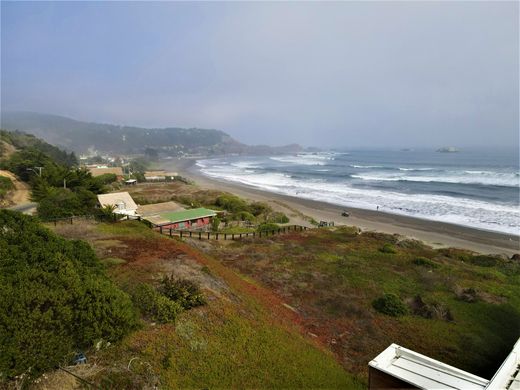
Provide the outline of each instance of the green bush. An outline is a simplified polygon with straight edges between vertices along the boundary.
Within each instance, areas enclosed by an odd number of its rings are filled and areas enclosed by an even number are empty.
[[[483,255],[476,255],[478,256],[473,256],[469,258],[469,260],[472,264],[483,267],[492,267],[497,265],[499,261],[496,257]]]
[[[248,211],[248,206],[246,202],[242,199],[236,196],[232,195],[221,195],[217,197],[215,204],[220,207],[230,212],[235,213],[242,211]]]
[[[270,214],[267,221],[269,223],[277,223],[284,224],[289,222],[289,219],[284,213],[280,212],[274,212]]]
[[[165,276],[160,283],[159,292],[170,299],[180,304],[184,309],[188,309],[205,304],[205,299],[199,287],[195,282],[185,279],[178,279],[171,276]]]
[[[380,252],[390,254],[394,254],[396,253],[396,249],[395,248],[392,244],[386,243],[379,250]]]
[[[38,214],[42,220],[50,220],[50,219],[89,214],[94,213],[97,199],[94,193],[83,188],[79,188],[72,190],[61,188],[49,188],[47,195],[42,198],[39,203],[37,208]]]
[[[10,178],[2,176],[0,176],[0,200],[4,198],[8,191],[14,190],[14,186]]]
[[[255,220],[255,216],[250,213],[246,211],[243,211],[233,214],[232,219],[235,220],[243,221],[254,222]]]
[[[221,221],[219,217],[214,217],[211,223],[211,228],[213,232],[218,232]]]
[[[95,176],[95,180],[99,182],[102,185],[107,185],[117,181],[117,175],[112,173],[107,173],[96,177]]]
[[[437,268],[438,266],[436,263],[427,258],[423,257],[419,257],[413,260],[412,259],[412,263],[418,266],[420,266],[428,268]]]
[[[179,303],[174,301],[163,295],[155,289],[149,284],[138,284],[131,295],[135,305],[140,309],[142,314],[161,323],[174,322],[180,312],[182,312],[183,308]]]
[[[87,348],[98,340],[117,341],[137,325],[137,317],[129,297],[112,283],[105,275],[104,267],[88,244],[81,241],[69,241],[61,238],[39,224],[36,219],[14,211],[0,210],[0,351],[0,383],[29,370],[35,376],[69,359],[75,350]]]
[[[258,232],[269,232],[276,231],[280,228],[279,225],[278,225],[274,223],[264,223],[260,225],[259,225],[257,229]]]
[[[393,294],[384,294],[382,297],[375,299],[372,303],[373,308],[380,313],[395,317],[404,315],[408,314],[408,308],[404,303],[397,295]]]

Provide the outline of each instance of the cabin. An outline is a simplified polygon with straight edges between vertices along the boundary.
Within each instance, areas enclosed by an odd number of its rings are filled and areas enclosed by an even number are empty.
[[[101,207],[109,206],[114,207],[114,213],[117,214],[129,216],[135,216],[138,206],[128,192],[118,192],[116,193],[103,194],[97,195],[98,201]]]
[[[459,369],[400,346],[396,344],[392,344],[369,363],[369,389],[421,389],[432,390],[436,389],[483,390],[516,390],[520,389],[520,338],[510,353],[491,380],[486,379]]]
[[[143,217],[148,221],[156,228],[162,229],[199,230],[203,230],[211,224],[212,220],[217,214],[215,211],[204,208],[195,208],[197,209],[182,210],[166,212],[159,212],[154,215]]]

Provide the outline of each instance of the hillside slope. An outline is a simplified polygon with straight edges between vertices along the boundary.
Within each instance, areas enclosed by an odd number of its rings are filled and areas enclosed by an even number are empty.
[[[181,156],[187,154],[217,155],[234,153],[243,154],[277,154],[296,153],[302,150],[301,146],[295,144],[277,147],[260,145],[256,146],[248,146],[234,139],[222,130],[193,128],[188,129],[176,127],[160,128],[146,128],[130,126],[84,122],[60,116],[22,111],[8,111],[2,113],[0,121],[2,127],[11,130],[20,130],[34,134],[48,142],[76,152],[84,152],[91,148],[102,152],[123,153],[141,153],[147,148],[156,149],[173,156]]]
[[[229,146],[242,145],[220,130],[171,128],[159,129],[150,129],[128,126],[119,126],[115,125],[84,122],[60,116],[28,112],[2,112],[1,126],[10,130],[20,130],[32,133],[52,144],[57,145],[80,152],[85,151],[91,147],[97,150],[109,152],[109,151],[126,153],[140,151],[147,147],[156,148],[177,145],[183,145],[185,149],[193,152],[200,148],[216,151],[222,150]]]

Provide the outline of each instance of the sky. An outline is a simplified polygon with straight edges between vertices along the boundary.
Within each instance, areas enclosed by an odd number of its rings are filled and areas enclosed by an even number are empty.
[[[193,127],[222,129],[244,143],[280,145],[295,142],[308,146],[333,147],[362,147],[519,146],[519,2],[393,2],[98,2],[2,2],[1,7],[1,110],[24,110],[68,116],[78,120],[148,127]]]

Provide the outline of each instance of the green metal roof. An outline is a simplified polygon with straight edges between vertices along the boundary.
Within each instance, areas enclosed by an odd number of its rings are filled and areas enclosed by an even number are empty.
[[[212,217],[217,215],[215,211],[209,209],[203,208],[195,208],[197,209],[192,209],[174,212],[168,212],[159,214],[163,219],[169,221],[168,223],[173,223],[185,221],[207,217]]]

